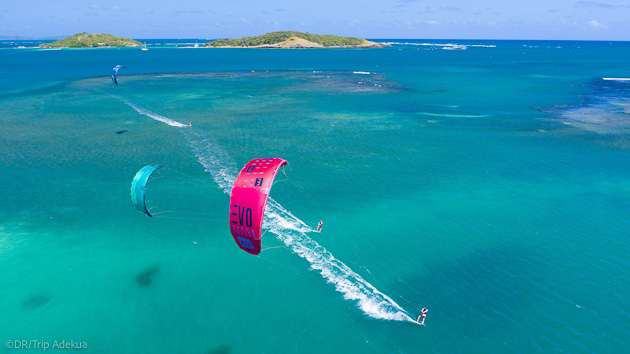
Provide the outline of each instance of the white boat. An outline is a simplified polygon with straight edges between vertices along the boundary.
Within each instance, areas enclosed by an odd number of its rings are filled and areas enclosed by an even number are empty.
[[[144,44],[144,46],[141,50],[143,51],[147,51],[148,49],[146,45],[146,41]]]

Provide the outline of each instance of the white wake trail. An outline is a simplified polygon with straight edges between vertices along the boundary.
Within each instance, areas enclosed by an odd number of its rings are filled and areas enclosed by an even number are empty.
[[[378,319],[415,322],[400,306],[389,297],[381,292],[342,262],[336,258],[322,246],[309,237],[306,233],[313,230],[302,221],[293,215],[274,200],[269,198],[265,214],[264,228],[270,231],[294,253],[307,260],[310,264],[312,269],[318,270],[327,281],[335,285],[336,290],[342,293],[345,299],[358,301],[358,305],[365,314]]]
[[[177,127],[188,127],[189,125],[184,124],[158,114],[141,107],[123,98],[113,95],[109,95],[119,100],[129,106],[133,109],[138,113],[160,122],[162,122],[170,126]]]

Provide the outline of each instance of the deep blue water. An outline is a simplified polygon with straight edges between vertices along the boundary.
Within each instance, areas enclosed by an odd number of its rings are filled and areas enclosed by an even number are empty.
[[[0,340],[81,341],[92,352],[236,353],[325,352],[622,352],[630,345],[630,290],[627,235],[630,224],[630,79],[629,42],[391,40],[392,47],[377,49],[278,50],[178,48],[162,40],[146,40],[149,48],[49,50],[0,46],[0,306]],[[290,161],[272,190],[265,221],[264,252],[256,258],[238,249],[230,234],[227,217],[231,182],[249,159],[278,156]],[[158,215],[151,219],[131,209],[128,189],[136,170],[155,162],[166,166],[149,186],[146,200]],[[429,308],[425,328],[413,323],[423,305]],[[113,66],[121,64],[117,87],[109,77]],[[310,232],[321,218],[325,223],[321,234]]]

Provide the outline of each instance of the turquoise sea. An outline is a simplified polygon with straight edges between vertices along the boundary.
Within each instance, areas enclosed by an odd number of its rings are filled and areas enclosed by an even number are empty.
[[[59,343],[79,343],[89,353],[523,353],[535,352],[620,353],[630,348],[630,79],[630,46],[630,42],[394,40],[391,48],[278,50],[181,48],[161,40],[147,40],[148,48],[40,50],[0,41],[0,336],[6,351],[39,350],[66,352]],[[255,257],[240,250],[229,233],[228,214],[230,185],[244,164],[257,157],[281,157],[290,163],[277,177],[266,212],[262,253]],[[132,209],[128,190],[134,174],[148,163],[165,165],[148,185],[147,201],[156,217],[150,218]],[[424,305],[429,309],[425,328],[413,322]],[[122,65],[116,86],[109,77],[113,66]],[[322,234],[312,232],[320,218],[324,222]]]

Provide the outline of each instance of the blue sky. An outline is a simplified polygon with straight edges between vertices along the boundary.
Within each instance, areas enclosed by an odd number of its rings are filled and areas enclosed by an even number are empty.
[[[377,0],[319,0],[315,1],[275,0],[172,0],[168,1],[152,0],[1,0],[0,5],[0,36],[66,36],[81,32],[107,33],[132,38],[230,38],[256,35],[279,30],[294,30],[323,34],[333,34],[366,38],[435,39],[552,39],[575,40],[630,40],[630,0],[577,1],[573,0]]]

